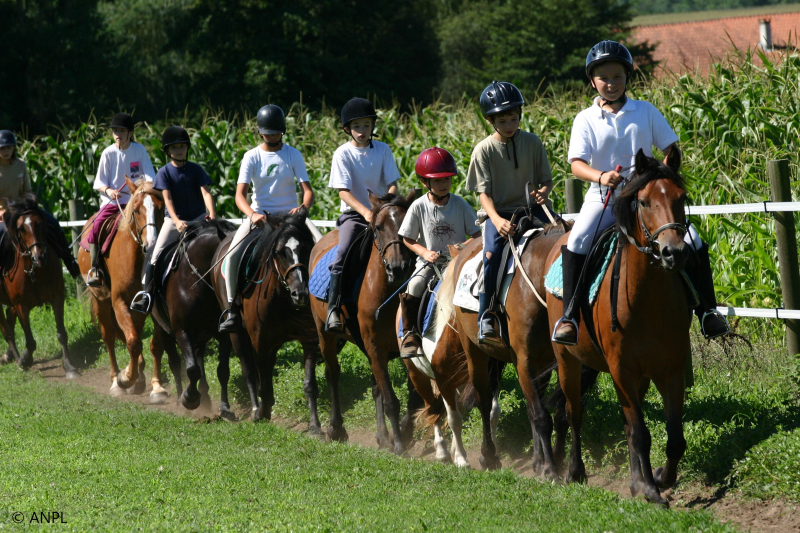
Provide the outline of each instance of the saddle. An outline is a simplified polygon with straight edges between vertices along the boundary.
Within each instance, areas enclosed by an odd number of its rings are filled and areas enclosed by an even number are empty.
[[[341,304],[350,306],[346,313],[355,316],[356,305],[372,249],[373,243],[373,234],[368,227],[356,238],[347,253],[342,273],[341,290]],[[327,302],[330,277],[330,266],[336,258],[338,251],[339,245],[337,244],[322,256],[315,266],[309,281],[309,290],[311,294],[319,299]]]
[[[101,228],[99,233],[100,247],[101,254],[106,254],[110,248],[117,231],[119,223],[122,217],[122,212],[119,212],[113,217],[106,219]],[[88,253],[90,244],[88,242],[89,231],[84,233],[79,244]],[[89,223],[93,226],[98,213],[96,213],[89,218]]]
[[[433,326],[433,320],[436,303],[436,295],[441,285],[441,281],[435,275],[426,287],[421,298],[418,314],[416,318],[416,329],[422,338],[429,333],[429,329]],[[397,334],[398,338],[402,338],[404,328],[402,316],[399,321]]]

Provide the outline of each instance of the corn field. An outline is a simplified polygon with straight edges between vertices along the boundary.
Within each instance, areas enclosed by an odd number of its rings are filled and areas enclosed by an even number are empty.
[[[770,197],[766,168],[768,159],[789,158],[792,175],[797,175],[800,140],[800,57],[791,54],[772,64],[764,55],[757,62],[747,53],[739,53],[723,60],[709,76],[685,75],[665,82],[649,81],[630,88],[632,97],[649,101],[662,111],[680,138],[680,145],[684,153],[683,172],[690,184],[690,198],[695,205],[762,201]],[[769,214],[694,217],[693,221],[715,258],[715,281],[721,302],[734,306],[773,307],[781,304],[773,221]],[[476,102],[464,100],[453,104],[437,103],[402,113],[398,107],[380,109],[376,137],[391,146],[402,176],[401,192],[419,186],[413,172],[416,155],[435,144],[453,152],[461,175],[454,182],[454,191],[477,206],[477,199],[463,187],[472,147],[492,130],[481,117]],[[54,135],[23,140],[19,153],[29,164],[34,190],[60,220],[68,220],[67,199],[83,198],[89,212],[97,206],[98,196],[91,186],[102,150],[113,142],[110,132],[93,116],[76,129],[54,128]],[[242,154],[258,143],[252,111],[250,118],[209,113],[201,124],[184,124],[194,139],[190,158],[203,166],[212,178],[218,212],[227,216],[237,216],[233,196]],[[338,198],[327,187],[331,158],[335,148],[347,140],[332,109],[313,112],[298,103],[288,111],[286,142],[298,148],[304,155],[316,197],[312,218],[332,220],[338,215]],[[554,203],[557,210],[563,209],[564,177],[571,177],[566,159],[572,122],[576,114],[591,103],[591,93],[549,91],[531,98],[524,111],[522,128],[537,133],[545,144],[555,178]],[[168,123],[138,125],[135,139],[147,147],[156,169],[167,163],[160,149],[160,133]]]

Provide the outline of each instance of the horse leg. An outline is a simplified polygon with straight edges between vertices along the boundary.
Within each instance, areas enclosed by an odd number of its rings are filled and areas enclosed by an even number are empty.
[[[466,352],[470,379],[477,395],[478,405],[481,415],[483,433],[480,462],[483,469],[494,470],[501,468],[501,463],[492,437],[491,420],[491,414],[493,398],[492,389],[489,376],[489,357],[469,341],[464,344]]]
[[[656,385],[663,398],[666,418],[666,428],[668,436],[666,451],[667,460],[665,467],[658,467],[654,473],[654,479],[657,486],[661,489],[666,489],[672,486],[677,478],[677,467],[686,449],[686,441],[684,437],[682,418],[683,413],[685,385],[683,371],[673,373],[670,380],[656,380]]]
[[[370,377],[370,383],[373,400],[376,408],[376,439],[380,449],[387,449],[391,447],[391,440],[389,436],[385,421],[384,406],[381,396],[380,388],[375,378],[373,373]]]
[[[537,377],[537,373],[530,358],[518,354],[517,363],[517,370],[519,378],[519,382],[526,400],[528,417],[531,425],[535,451],[537,442],[541,456],[534,458],[534,471],[540,470],[539,474],[552,481],[560,481],[551,442],[553,427],[553,421],[542,400],[545,388],[549,379],[549,372],[542,376]],[[541,462],[537,465],[537,460]]]
[[[221,397],[219,407],[220,416],[224,419],[234,421],[236,420],[236,416],[230,409],[228,394],[228,387],[230,376],[230,371],[229,364],[232,345],[229,336],[222,335],[218,337],[219,351],[219,356],[217,370],[217,375],[221,389]]]
[[[167,352],[169,368],[173,376],[175,390],[174,393],[179,403],[183,392],[182,379],[182,367],[180,355],[178,352],[177,345],[174,339],[173,339],[165,334],[162,338],[164,342],[163,349]],[[151,395],[151,401],[153,401],[152,393]],[[165,394],[169,394],[166,390]]]
[[[117,336],[117,326],[116,319],[113,308],[108,299],[99,300],[92,296],[92,312],[97,321],[100,331],[101,337],[109,355],[110,367],[110,378],[112,383],[110,389],[110,394],[115,397],[125,396],[126,391],[119,386],[116,379],[119,374],[119,368],[116,356],[115,344]]]
[[[181,396],[181,402],[186,409],[193,410],[197,409],[200,405],[201,401],[201,394],[198,388],[198,383],[202,377],[202,373],[199,361],[192,342],[185,331],[181,331],[176,334],[177,342],[183,355],[186,365],[186,370],[189,383]]]
[[[453,437],[451,449],[454,464],[460,468],[469,468],[466,451],[463,444],[462,434],[463,426],[463,419],[461,411],[460,411],[454,390],[449,389],[447,390],[441,390],[447,414],[448,421]]]
[[[64,299],[62,293],[61,298],[53,298],[51,304],[57,329],[57,339],[62,349],[63,365],[65,372],[66,379],[75,379],[81,375],[69,359],[68,342],[68,336],[64,324]]]
[[[260,402],[258,397],[259,379],[253,348],[250,339],[247,335],[238,333],[233,333],[228,335],[233,348],[237,353],[240,363],[243,377],[246,383],[251,402],[251,418],[254,422],[259,420],[258,413]]]
[[[127,349],[130,355],[130,360],[126,368],[117,374],[116,381],[119,386],[124,389],[128,389],[134,386],[139,379],[139,369],[144,367],[144,362],[142,356],[141,324],[138,328],[136,322],[131,316],[128,305],[121,297],[114,304],[114,309],[118,324],[124,335]]]
[[[411,360],[404,360],[408,373],[407,386],[409,394],[407,405],[407,411],[401,421],[401,434],[404,445],[408,448],[413,443],[416,417],[418,412],[427,406],[432,410],[436,412],[441,412],[442,404],[442,400],[434,394],[431,379],[422,373]]]
[[[272,375],[276,362],[277,348],[270,347],[265,354],[259,353],[256,359],[256,363],[260,380],[259,383],[259,394],[261,401],[258,411],[255,414],[254,419],[271,421],[271,410],[275,403],[273,382]]]
[[[197,346],[195,351],[197,355],[196,357],[200,368],[200,376],[201,376],[198,388],[201,400],[200,406],[203,411],[211,411],[213,408],[209,392],[211,391],[207,381],[205,365],[205,355],[206,343],[200,344],[202,345]]]
[[[629,488],[632,496],[636,497],[645,495],[646,489],[646,484],[642,473],[642,469],[638,455],[629,443],[628,448],[631,477]],[[630,443],[631,435],[631,427],[623,410],[622,413],[622,418],[624,433],[626,437],[626,441]],[[650,380],[645,379],[639,388],[638,395],[639,403],[643,400],[649,387]],[[624,395],[615,382],[614,386],[619,399]]]
[[[25,336],[26,342],[26,346],[18,362],[18,365],[25,370],[29,369],[33,364],[33,357],[32,355],[35,350],[37,345],[30,326],[29,314],[29,310],[24,308],[17,311],[17,314]]]
[[[307,432],[311,435],[318,437],[322,436],[321,425],[319,420],[317,402],[318,402],[319,390],[316,375],[316,367],[318,356],[318,340],[316,337],[312,339],[306,339],[300,342],[303,348],[304,368],[304,378],[303,385],[304,393],[307,399],[309,407],[310,418]]]
[[[330,427],[327,432],[327,439],[332,441],[347,442],[349,437],[343,425],[343,420],[339,394],[339,383],[341,370],[338,358],[337,337],[324,332],[324,324],[316,320],[317,322],[317,328],[319,335],[319,342],[320,348],[326,367],[325,372],[331,396]]]
[[[557,350],[559,382],[566,399],[566,414],[572,434],[572,444],[567,481],[571,483],[585,483],[587,479],[585,466],[581,456],[581,432],[583,412],[581,393],[581,363],[570,354],[565,347],[559,346]]]
[[[153,374],[151,380],[152,389],[150,395],[150,404],[165,404],[169,394],[162,384],[162,372],[161,367],[163,354],[165,350],[165,345],[171,340],[167,338],[166,333],[159,327],[155,320],[153,320],[154,329],[150,344],[151,352],[153,359]]]
[[[8,321],[6,318],[6,314],[0,306],[0,329],[8,346],[6,353],[0,359],[0,364],[7,364],[19,361],[19,356],[15,341],[15,328],[16,316],[11,307],[7,307],[8,315]]]
[[[645,423],[640,397],[647,390],[644,384],[649,385],[649,380],[636,379],[627,372],[620,371],[619,367],[611,367],[612,375],[618,396],[626,421],[625,431],[628,443],[631,465],[631,492],[634,497],[642,493],[648,501],[667,507],[667,502],[662,498],[654,480],[650,459],[651,435]]]

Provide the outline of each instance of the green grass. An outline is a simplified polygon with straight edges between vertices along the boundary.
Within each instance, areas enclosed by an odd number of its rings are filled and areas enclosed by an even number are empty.
[[[531,531],[633,531],[730,531],[704,512],[670,512],[599,489],[557,486],[520,477],[508,471],[489,473],[472,472],[352,446],[322,443],[270,424],[230,423],[203,424],[102,396],[75,385],[55,385],[11,367],[0,368],[0,432],[3,436],[0,476],[0,528],[18,527],[9,520],[13,512],[60,511],[74,530],[126,530],[217,531],[239,530],[322,531]]]

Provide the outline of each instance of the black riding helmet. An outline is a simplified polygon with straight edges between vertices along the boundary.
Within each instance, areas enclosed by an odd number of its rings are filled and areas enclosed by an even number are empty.
[[[628,49],[623,45],[617,42],[609,40],[605,40],[593,46],[586,57],[585,70],[587,76],[591,81],[591,73],[593,69],[601,64],[611,61],[620,62],[624,67],[629,78],[634,68],[632,56]]]
[[[258,111],[257,118],[257,129],[260,134],[269,135],[286,132],[285,115],[282,109],[276,105],[265,105]]]
[[[13,132],[8,130],[0,130],[0,148],[10,146],[17,146],[17,140]]]
[[[480,96],[480,105],[481,111],[484,117],[497,114],[523,106],[525,102],[523,97],[519,89],[509,82],[502,82],[494,81],[484,89]]]
[[[109,127],[112,128],[123,128],[132,131],[136,128],[132,116],[126,113],[117,113],[113,118]]]
[[[370,118],[377,119],[377,113],[373,105],[369,100],[362,98],[355,97],[351,99],[342,107],[341,118],[342,129],[347,128],[352,121],[362,118]],[[372,137],[370,137],[370,148],[372,148]],[[348,134],[352,137],[351,133]]]
[[[177,144],[186,144],[191,146],[191,141],[188,132],[183,127],[176,125],[172,125],[165,129],[162,135],[161,143],[163,152],[167,153],[167,147]]]

